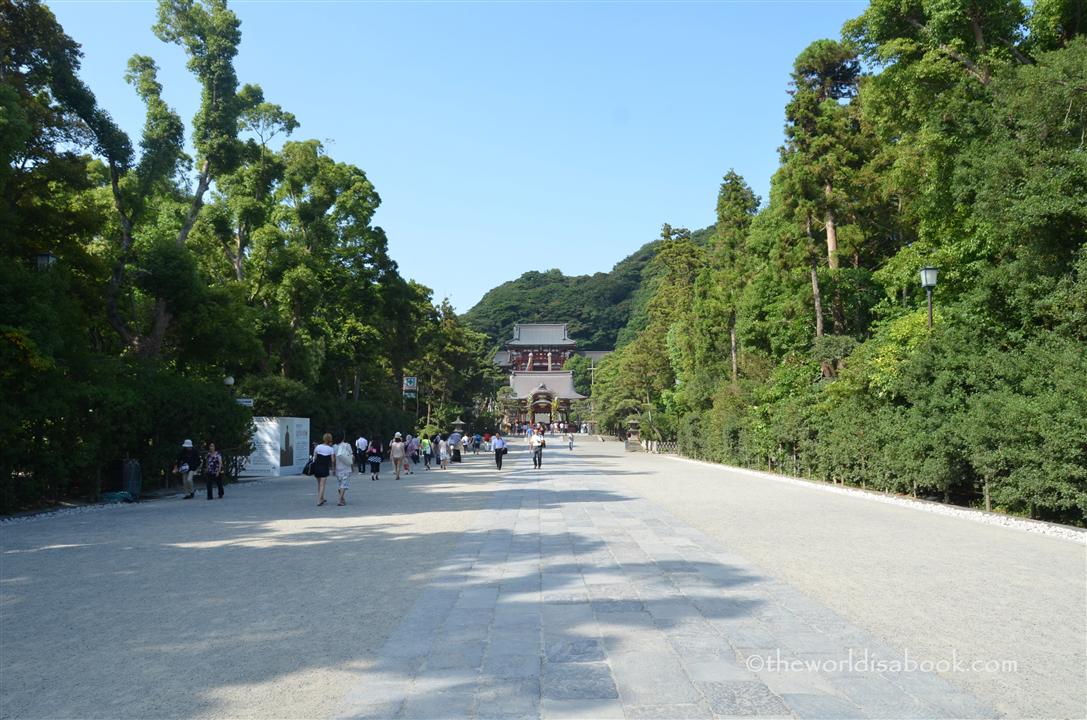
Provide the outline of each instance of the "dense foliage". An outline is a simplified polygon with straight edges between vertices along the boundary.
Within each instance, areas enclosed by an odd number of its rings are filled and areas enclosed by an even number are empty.
[[[498,346],[511,336],[514,323],[567,322],[570,336],[578,342],[579,350],[609,350],[629,340],[633,329],[645,324],[645,308],[655,281],[650,262],[659,250],[660,240],[655,240],[646,244],[614,266],[610,272],[568,277],[557,269],[528,272],[491,290],[463,316],[472,328],[484,333]],[[696,242],[708,243],[711,230],[696,231],[692,236]]]
[[[666,227],[659,251],[645,269],[659,279],[634,338],[599,366],[594,401],[599,421],[618,432],[633,415],[649,435],[674,440],[691,456],[1079,524],[1087,519],[1087,42],[1083,3],[1037,0],[1028,7],[1017,0],[873,0],[864,14],[846,25],[842,38],[816,41],[797,57],[790,85],[781,163],[764,204],[732,170],[721,183],[714,236],[704,249]],[[940,269],[931,331],[917,271],[927,264]]]
[[[145,483],[161,482],[184,437],[244,451],[251,429],[251,412],[234,402],[223,378],[237,377],[239,394],[254,398],[253,413],[311,417],[313,433],[345,429],[384,434],[471,415],[489,380],[482,364],[487,339],[463,326],[447,305],[434,305],[429,290],[400,276],[381,229],[370,222],[381,199],[361,168],[334,160],[317,140],[292,140],[298,124],[292,113],[265,99],[259,85],[240,85],[233,63],[241,37],[238,20],[222,0],[161,0],[154,32],[163,42],[181,45],[202,98],[188,134],[194,154],[187,151],[185,123],[166,102],[153,58],[133,55],[125,76],[147,109],[142,135],[133,143],[78,77],[81,50],[38,0],[0,0],[0,311],[2,406],[0,421],[0,512],[98,491],[123,456],[142,460]],[[407,373],[420,376],[421,402],[403,405],[399,379]]]

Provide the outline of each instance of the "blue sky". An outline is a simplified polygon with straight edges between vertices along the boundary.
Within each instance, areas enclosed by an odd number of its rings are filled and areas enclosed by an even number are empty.
[[[756,1],[744,2],[233,2],[244,35],[236,65],[240,81],[262,85],[266,98],[295,113],[301,124],[293,139],[319,138],[333,158],[365,169],[383,199],[374,223],[384,227],[401,273],[433,288],[436,300],[447,296],[460,312],[469,309],[488,289],[528,271],[557,267],[569,275],[604,271],[657,234],[662,223],[697,228],[713,223],[716,193],[723,173],[734,167],[765,198],[777,162],[789,70],[796,55],[814,39],[838,36],[842,23],[864,11],[864,1]],[[198,104],[198,90],[179,47],[161,44],[152,33],[155,2],[49,1],[63,27],[85,50],[82,76],[122,126],[138,138],[143,108],[122,77],[129,55],[151,54],[159,64],[166,98],[188,123]]]

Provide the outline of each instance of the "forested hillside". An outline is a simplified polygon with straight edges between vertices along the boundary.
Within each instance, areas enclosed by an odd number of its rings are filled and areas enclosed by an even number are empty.
[[[78,76],[82,52],[37,0],[0,1],[0,383],[0,512],[73,496],[94,496],[123,456],[141,460],[146,486],[162,481],[184,438],[244,453],[250,437],[252,414],[309,416],[313,434],[341,430],[383,434],[416,429],[415,405],[402,409],[399,378],[406,373],[421,377],[420,414],[444,421],[470,414],[485,386],[485,337],[466,328],[447,304],[434,304],[429,290],[400,275],[381,228],[370,223],[381,198],[361,168],[333,159],[319,140],[299,139],[295,115],[237,77],[234,62],[241,38],[238,19],[223,0],[160,3],[155,34],[184,50],[202,102],[189,127],[167,102],[154,58],[135,54],[121,72],[147,108],[141,137],[129,138]],[[254,400],[252,412],[233,401],[231,389]],[[196,156],[185,151],[189,136]]]
[[[846,25],[840,38],[816,40],[797,57],[789,83],[780,164],[765,203],[731,170],[721,183],[713,239],[704,247],[680,235],[663,240],[642,275],[657,276],[644,325],[627,327],[632,339],[600,365],[594,402],[600,422],[618,432],[635,416],[648,436],[676,440],[690,456],[1080,524],[1087,518],[1087,37],[1083,2],[999,0],[873,0],[863,14]],[[918,271],[926,265],[940,269],[931,329]]]
[[[662,241],[658,239],[647,243],[616,264],[610,272],[568,277],[558,269],[528,272],[491,290],[464,315],[464,320],[473,328],[486,334],[496,346],[511,336],[513,325],[519,322],[569,322],[569,335],[577,341],[580,349],[610,350],[627,340],[633,327],[644,325],[646,304],[651,296],[655,275],[649,264],[660,248]],[[712,227],[691,233],[694,243],[705,245],[712,235]]]

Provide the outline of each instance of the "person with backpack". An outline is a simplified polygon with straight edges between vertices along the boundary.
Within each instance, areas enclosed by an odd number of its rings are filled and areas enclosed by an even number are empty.
[[[325,493],[326,481],[332,470],[335,451],[332,445],[332,433],[324,433],[321,443],[316,446],[311,457],[313,474],[317,482],[318,506],[326,505]]]
[[[352,470],[354,455],[352,445],[345,441],[344,434],[339,434],[334,449],[333,467],[337,480],[337,486],[339,497],[338,506],[346,506],[345,494],[349,487],[349,480]]]
[[[383,448],[380,437],[375,437],[370,443],[367,452],[367,459],[369,466],[372,481],[377,481],[379,474],[383,456]]]
[[[496,466],[498,470],[502,470],[503,458],[506,453],[506,444],[504,438],[502,438],[501,433],[496,431],[492,440],[492,445],[495,455]]]

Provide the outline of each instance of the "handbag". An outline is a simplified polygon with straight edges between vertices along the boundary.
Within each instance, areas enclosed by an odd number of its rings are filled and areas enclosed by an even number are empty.
[[[182,474],[188,473],[190,469],[189,465],[187,463],[183,463],[179,466],[178,471],[181,475]]]
[[[313,459],[311,458],[307,460],[307,461],[302,471],[302,474],[308,476],[313,476]]]
[[[502,450],[502,455],[506,455],[508,453],[508,449],[507,447],[503,447]]]

